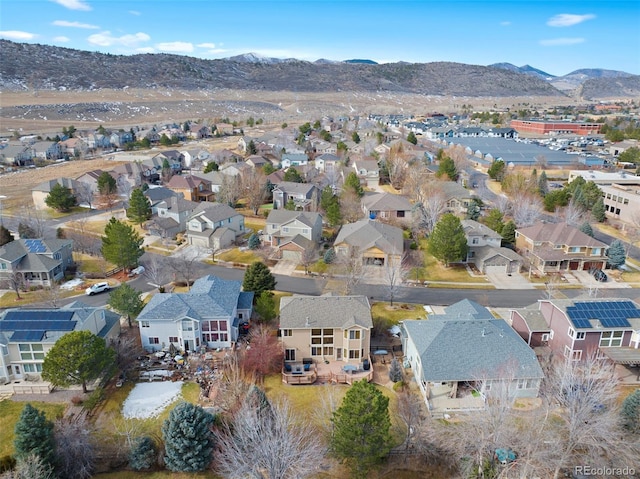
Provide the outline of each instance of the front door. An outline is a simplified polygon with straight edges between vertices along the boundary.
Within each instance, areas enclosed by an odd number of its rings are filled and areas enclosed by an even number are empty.
[[[22,373],[20,365],[14,364],[16,365],[13,365],[15,377],[18,379],[21,379],[22,377]]]
[[[340,348],[336,348],[336,358],[337,360],[341,360],[342,358],[342,349]]]
[[[185,347],[185,351],[191,351],[193,347],[193,341],[191,340],[186,340],[184,341]]]

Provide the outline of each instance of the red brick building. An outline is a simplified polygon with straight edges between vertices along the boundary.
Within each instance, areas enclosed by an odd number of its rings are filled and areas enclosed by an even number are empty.
[[[568,134],[585,135],[598,134],[600,130],[601,125],[597,123],[588,123],[558,122],[554,122],[530,120],[512,120],[510,124],[511,128],[515,129],[519,133],[530,133],[542,135],[557,134]]]

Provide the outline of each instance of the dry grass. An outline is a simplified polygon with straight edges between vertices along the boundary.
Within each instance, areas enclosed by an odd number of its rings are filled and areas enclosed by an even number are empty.
[[[261,261],[261,258],[254,253],[250,250],[246,250],[242,251],[237,248],[232,249],[216,255],[216,260],[229,262],[246,264],[250,264],[256,261]]]
[[[421,305],[406,303],[394,303],[393,307],[387,302],[377,302],[372,304],[371,313],[374,320],[380,319],[384,319],[393,324],[397,324],[399,321],[407,319],[426,319],[426,313],[424,309]]]
[[[426,251],[426,241],[421,241],[420,247],[424,254],[424,267],[415,269],[410,273],[409,278],[413,280],[417,277],[422,281],[440,281],[449,282],[488,284],[484,277],[478,277],[470,276],[465,266],[454,265],[447,267],[440,262]]]
[[[12,308],[24,306],[29,304],[45,302],[51,301],[51,295],[48,291],[43,289],[43,290],[20,292],[20,300],[17,299],[17,294],[13,291],[9,291],[3,294],[0,298],[0,308]],[[60,290],[58,294],[58,299],[62,299],[74,296],[79,294],[79,290]],[[79,289],[82,291],[86,286]]]

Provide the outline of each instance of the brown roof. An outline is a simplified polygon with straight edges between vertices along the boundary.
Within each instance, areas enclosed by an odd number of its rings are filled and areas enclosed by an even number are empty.
[[[515,230],[520,234],[534,241],[545,242],[555,245],[577,246],[598,247],[607,247],[607,245],[593,238],[574,227],[565,223],[538,223],[538,224],[528,227]]]
[[[183,189],[186,188],[190,189],[197,188],[200,183],[204,182],[203,179],[192,175],[180,176],[182,175],[173,175],[167,185],[171,188],[179,188]]]

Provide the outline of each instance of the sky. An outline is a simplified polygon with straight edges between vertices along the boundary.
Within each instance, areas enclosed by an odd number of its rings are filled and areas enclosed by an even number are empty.
[[[447,61],[479,65],[507,62],[519,66],[527,64],[559,77],[580,68],[601,68],[640,74],[640,1],[592,0],[353,0],[331,1],[309,0],[45,0],[0,0],[0,38],[21,42],[45,44],[114,54],[169,53],[209,59],[224,58],[251,52],[264,56],[314,61],[321,58],[332,60],[369,59],[382,63],[401,61],[417,63]]]

